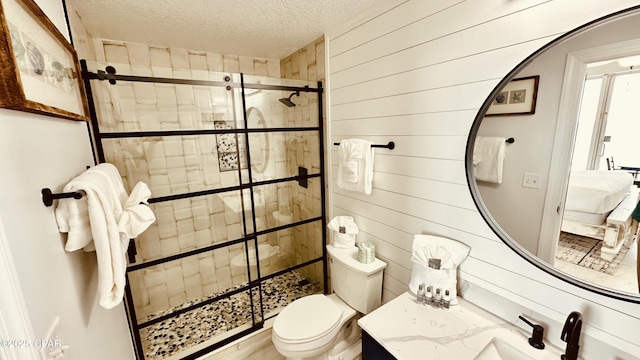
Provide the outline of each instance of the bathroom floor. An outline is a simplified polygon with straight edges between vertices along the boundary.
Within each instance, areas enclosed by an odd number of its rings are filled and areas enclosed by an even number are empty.
[[[607,263],[599,258],[599,253],[594,251],[593,246],[590,239],[570,234],[564,234],[560,236],[577,238],[577,240],[570,241],[564,238],[565,242],[572,242],[568,247],[561,241],[559,244],[554,266],[558,269],[583,280],[617,290],[638,294],[638,286],[636,270],[636,264],[638,260],[638,247],[635,241],[624,250],[629,252],[619,254],[612,263]],[[589,257],[592,252],[594,256]]]
[[[616,273],[622,262],[626,257],[629,247],[624,246],[611,262],[605,260],[600,257],[601,251],[602,241],[569,233],[561,232],[556,253],[556,258],[594,270],[612,275]]]
[[[140,331],[146,359],[163,359],[213,338],[239,328],[250,328],[253,324],[251,306],[248,292],[242,292],[231,297],[215,302],[147,327]],[[275,314],[286,305],[298,298],[323,291],[310,283],[297,271],[293,271],[263,282],[262,291],[265,318]],[[206,298],[200,299],[163,312],[150,315],[146,320],[149,320],[219,295],[213,294]],[[257,296],[253,303],[257,303]]]

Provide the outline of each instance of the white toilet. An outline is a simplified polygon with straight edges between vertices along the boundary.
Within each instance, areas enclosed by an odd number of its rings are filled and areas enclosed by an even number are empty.
[[[380,306],[381,301],[383,268],[388,264],[376,258],[373,263],[363,264],[358,261],[358,251],[356,247],[345,249],[327,245],[328,257],[333,293],[329,295],[317,294],[304,297],[289,304],[277,315],[272,328],[272,340],[277,351],[288,359],[353,359],[361,354],[360,330],[356,322],[358,318],[357,314],[367,314]]]

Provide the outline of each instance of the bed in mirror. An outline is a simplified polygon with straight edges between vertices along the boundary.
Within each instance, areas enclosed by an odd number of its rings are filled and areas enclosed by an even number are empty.
[[[640,111],[640,39],[640,7],[634,7],[593,21],[558,38],[524,60],[500,82],[487,98],[473,124],[467,144],[466,160],[467,176],[475,203],[488,224],[505,243],[524,258],[548,272],[576,285],[604,295],[639,303],[638,222],[633,215],[637,205],[640,164],[640,153],[635,147],[640,129],[640,123],[636,118]],[[535,79],[535,86],[529,81],[523,79]]]

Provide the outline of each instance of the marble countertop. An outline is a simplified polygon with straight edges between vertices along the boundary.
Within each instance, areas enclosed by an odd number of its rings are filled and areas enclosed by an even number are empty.
[[[406,292],[360,319],[357,324],[396,358],[400,360],[445,359],[479,359],[483,357],[477,357],[494,338],[498,338],[519,350],[523,359],[559,359],[563,351],[547,343],[544,350],[538,350],[529,345],[528,340],[531,334],[459,297],[458,304],[447,310],[434,308],[417,303],[414,296],[410,292]],[[515,314],[514,321],[520,321]],[[500,359],[494,355],[493,359]]]

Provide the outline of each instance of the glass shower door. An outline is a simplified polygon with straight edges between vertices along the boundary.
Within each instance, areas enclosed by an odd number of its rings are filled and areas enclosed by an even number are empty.
[[[261,88],[254,90],[249,87],[246,98],[248,143],[251,166],[250,171],[256,208],[257,264],[251,268],[250,279],[259,279],[265,319],[275,316],[287,304],[303,296],[324,291],[324,262],[318,260],[324,258],[323,184],[321,160],[319,105],[317,94],[298,91],[306,86],[306,82],[280,79],[279,84],[271,89]],[[242,75],[246,84],[265,84],[267,80],[259,77]]]
[[[141,180],[151,188],[150,205],[158,220],[134,241],[135,261],[128,265],[127,307],[139,359],[192,359],[260,328],[265,320],[276,315],[282,307],[301,296],[325,291],[323,180],[321,152],[321,132],[319,116],[319,90],[309,88],[307,84],[279,79],[253,78],[254,84],[244,84],[242,74],[207,73],[204,80],[196,78],[202,74],[169,71],[161,78],[127,75],[113,84],[102,81],[94,74],[84,75],[93,79],[86,87],[94,92],[93,101],[97,115],[93,125],[98,157],[118,167],[128,190]],[[286,107],[279,99],[290,94],[293,87],[300,93],[297,107]],[[182,78],[173,78],[170,74],[181,74]]]

